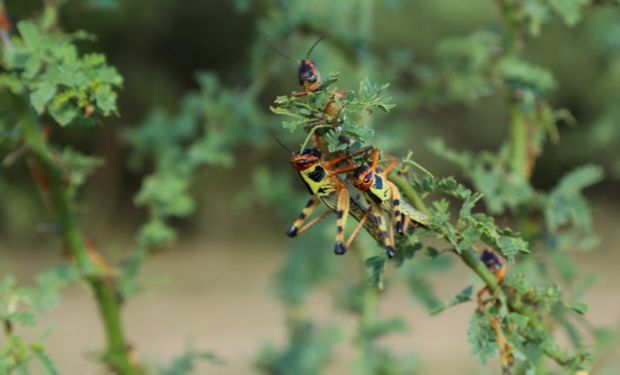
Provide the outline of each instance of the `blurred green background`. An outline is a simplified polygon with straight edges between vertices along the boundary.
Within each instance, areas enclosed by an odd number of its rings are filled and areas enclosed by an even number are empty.
[[[231,168],[206,168],[192,188],[199,200],[197,211],[188,219],[174,223],[182,230],[179,244],[146,260],[144,279],[148,290],[128,304],[126,320],[129,339],[144,357],[164,362],[188,346],[211,349],[228,362],[220,367],[205,366],[199,373],[228,374],[254,374],[253,362],[265,342],[281,343],[285,340],[284,314],[273,292],[273,277],[284,261],[290,243],[283,233],[290,220],[248,197],[256,168],[287,169],[289,161],[281,149],[265,136],[234,149],[235,163]],[[66,31],[85,30],[97,36],[97,42],[84,44],[82,49],[103,52],[126,79],[119,98],[120,118],[107,119],[93,128],[58,129],[53,140],[105,158],[105,163],[85,186],[80,213],[86,232],[113,252],[125,248],[145,214],[131,203],[143,175],[128,168],[129,147],[119,134],[139,123],[156,107],[175,113],[184,94],[197,89],[196,72],[211,71],[218,75],[222,85],[243,90],[250,80],[253,46],[261,43],[261,20],[268,15],[271,1],[223,1],[123,0],[104,8],[77,1],[64,7],[60,18]],[[547,145],[534,170],[533,185],[543,190],[554,185],[562,174],[577,165],[592,162],[605,166],[607,179],[587,192],[594,205],[594,226],[602,239],[600,251],[577,255],[584,272],[598,274],[600,282],[589,298],[591,320],[601,324],[616,324],[620,319],[620,298],[617,293],[620,234],[617,230],[620,213],[620,111],[616,108],[620,95],[620,13],[609,6],[586,10],[583,21],[571,28],[556,20],[545,25],[541,36],[529,40],[524,53],[528,60],[554,72],[557,85],[548,98],[555,108],[568,108],[578,124],[559,123],[560,143]],[[458,174],[453,166],[431,154],[426,146],[429,139],[439,138],[457,150],[495,150],[508,135],[506,98],[494,95],[469,102],[423,105],[401,103],[377,128],[377,144],[388,146],[393,155],[405,155],[409,148],[415,151],[416,160],[437,175]],[[388,1],[374,3],[370,54],[385,61],[395,50],[410,57],[412,62],[434,66],[439,60],[438,47],[445,38],[500,28],[498,12],[492,1],[474,0]],[[27,283],[35,273],[58,261],[60,250],[46,229],[49,219],[26,169],[15,167],[0,174],[2,202],[0,209],[0,273],[10,271]],[[430,373],[494,373],[497,364],[482,367],[470,356],[465,334],[470,307],[459,307],[431,319],[404,290],[396,289],[380,304],[385,315],[403,315],[412,328],[409,334],[398,336],[385,342],[397,352],[415,351]],[[87,354],[101,345],[102,337],[93,302],[79,287],[66,291],[63,304],[45,319],[54,327],[48,340],[51,352],[64,374],[98,373]],[[258,98],[266,114],[274,96],[297,89],[296,66],[274,53],[268,60],[267,83]],[[349,27],[359,14],[345,12],[353,2],[297,2],[300,17],[332,17],[334,30]],[[359,77],[346,77],[351,63],[335,52],[327,29],[327,40],[317,47],[314,57],[322,72],[340,71],[343,86],[355,84]],[[328,285],[310,295],[310,309],[320,322],[342,321],[349,328],[354,321],[343,314],[330,314],[335,285]],[[434,279],[441,295],[447,296],[472,279],[459,267]],[[316,37],[299,32],[287,40],[273,41],[294,56],[301,56]],[[39,0],[6,0],[6,6],[14,20],[30,17],[40,6]],[[355,354],[344,340],[328,373],[348,373],[347,361]],[[415,94],[421,85],[415,76],[400,75],[397,89]],[[359,277],[357,269],[344,258],[335,259],[344,277]],[[278,181],[302,192],[303,186],[293,177]],[[380,80],[384,72],[370,68],[369,75]],[[302,140],[281,134],[289,144],[300,144]],[[279,118],[267,117],[277,123],[264,125],[278,130]],[[332,252],[328,247],[312,249],[317,252]],[[382,134],[397,133],[398,141]]]

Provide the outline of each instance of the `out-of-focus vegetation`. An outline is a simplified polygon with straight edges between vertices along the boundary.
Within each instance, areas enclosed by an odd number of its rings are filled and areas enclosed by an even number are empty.
[[[594,192],[616,201],[620,166],[620,114],[615,106],[620,83],[618,54],[620,15],[617,2],[578,0],[509,0],[464,2],[444,0],[430,2],[357,0],[325,1],[211,1],[184,3],[169,1],[55,1],[39,2],[18,0],[3,3],[16,26],[2,30],[2,51],[0,147],[6,167],[0,175],[2,232],[9,244],[38,232],[58,233],[73,261],[41,275],[35,288],[21,288],[7,275],[0,286],[0,313],[7,339],[0,354],[0,369],[11,372],[37,366],[52,374],[58,372],[45,350],[44,338],[28,344],[13,327],[33,324],[36,314],[53,304],[59,289],[78,280],[88,285],[98,302],[108,342],[99,359],[118,373],[160,372],[168,374],[189,373],[197,361],[218,362],[213,352],[188,351],[166,368],[155,369],[150,359],[138,358],[140,342],[129,346],[120,319],[124,302],[142,289],[138,273],[148,254],[171,245],[200,209],[217,211],[232,227],[231,235],[250,224],[279,233],[307,199],[307,192],[297,189],[287,154],[266,134],[269,128],[294,150],[306,140],[307,119],[323,112],[334,86],[305,100],[285,97],[296,89],[296,65],[272,51],[268,40],[299,59],[319,36],[327,37],[311,54],[324,78],[339,72],[337,86],[349,92],[340,125],[323,135],[331,153],[349,148],[343,137],[362,145],[371,144],[398,158],[407,174],[392,177],[406,201],[429,216],[427,227],[399,240],[396,260],[389,262],[379,244],[364,233],[353,245],[361,257],[348,253],[346,260],[360,264],[360,280],[340,280],[329,240],[335,228],[330,223],[296,239],[275,284],[287,314],[288,346],[257,348],[257,370],[272,374],[322,374],[342,339],[338,328],[322,326],[307,314],[305,305],[310,292],[330,279],[343,283],[336,308],[357,317],[359,323],[354,344],[360,356],[351,371],[362,374],[424,374],[423,358],[400,357],[381,346],[380,337],[407,329],[400,318],[386,319],[377,314],[378,300],[401,282],[431,314],[472,299],[473,292],[486,284],[495,300],[473,311],[468,336],[474,355],[484,361],[500,352],[503,373],[580,373],[606,365],[598,360],[618,341],[612,328],[594,327],[581,316],[588,308],[581,302],[591,282],[572,260],[570,252],[595,250],[598,242],[584,189],[596,184]],[[451,301],[441,302],[427,276],[446,270],[456,259],[461,259],[484,284],[464,285]],[[96,233],[125,234],[136,230],[135,246],[112,255],[89,239]],[[508,275],[503,283],[477,259],[482,246],[492,247],[510,261]],[[253,214],[252,207],[278,213],[269,223]],[[569,337],[569,345],[556,345],[557,332]],[[444,240],[443,245],[429,241],[429,236]],[[268,111],[286,115],[285,122]]]

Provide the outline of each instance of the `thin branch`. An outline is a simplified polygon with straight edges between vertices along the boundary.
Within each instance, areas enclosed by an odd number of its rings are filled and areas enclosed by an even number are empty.
[[[78,266],[88,275],[86,280],[95,296],[103,322],[107,341],[107,346],[104,357],[106,362],[117,372],[124,375],[130,375],[139,374],[136,364],[132,362],[122,327],[120,305],[115,288],[105,280],[104,271],[90,259],[82,234],[78,226],[75,215],[71,206],[72,202],[66,186],[66,179],[41,130],[37,118],[25,100],[21,104],[21,110],[20,123],[25,142],[29,146],[32,156],[49,177],[52,201],[60,224],[62,236],[66,246],[71,252]]]

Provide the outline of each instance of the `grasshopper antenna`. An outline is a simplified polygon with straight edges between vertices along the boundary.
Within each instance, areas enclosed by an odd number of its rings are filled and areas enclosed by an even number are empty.
[[[270,129],[265,129],[274,140],[284,149],[289,153],[292,155],[295,153],[289,149]]]
[[[325,39],[325,36],[323,35],[310,47],[306,55],[306,59],[308,59],[310,56],[315,47],[324,39]]]
[[[275,52],[281,56],[290,59],[296,63],[300,62],[298,60],[285,53],[280,50],[268,39],[267,40],[267,41],[271,47]]]

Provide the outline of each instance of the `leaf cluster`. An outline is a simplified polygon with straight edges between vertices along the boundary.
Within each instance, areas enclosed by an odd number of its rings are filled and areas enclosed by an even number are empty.
[[[38,23],[30,21],[22,21],[17,24],[18,36],[13,37],[13,42],[5,45],[2,50],[2,64],[4,71],[0,76],[1,86],[16,95],[27,95],[33,108],[38,115],[48,114],[61,126],[67,125],[78,119],[86,120],[97,114],[105,116],[117,113],[117,89],[122,85],[123,80],[114,67],[109,66],[104,55],[93,53],[80,56],[74,42],[90,38],[87,34],[81,32],[70,35],[64,34],[58,31],[46,30]]]
[[[238,143],[251,137],[247,129],[259,123],[260,117],[254,103],[249,100],[243,100],[240,92],[223,89],[215,75],[206,73],[198,76],[201,89],[184,97],[178,113],[171,115],[161,110],[156,110],[141,124],[125,132],[125,138],[134,151],[130,161],[134,169],[143,166],[148,162],[153,165],[153,172],[146,177],[142,186],[135,198],[135,203],[148,209],[150,218],[140,231],[139,242],[144,248],[168,244],[175,239],[175,230],[168,224],[168,219],[188,217],[195,208],[195,201],[190,192],[190,187],[197,171],[207,166],[229,166],[233,163],[232,147]]]
[[[18,327],[33,328],[36,324],[36,315],[57,305],[60,299],[59,292],[67,285],[78,281],[84,276],[77,268],[70,266],[59,266],[37,276],[35,287],[19,287],[15,279],[9,275],[5,276],[0,282],[0,317],[6,337],[6,341],[0,350],[0,373],[11,373],[16,370],[23,374],[40,373],[51,375],[59,374],[48,355],[43,345],[45,333],[31,342],[13,332]],[[30,372],[34,362],[39,372]]]
[[[283,127],[293,132],[300,129],[309,133],[314,131],[324,136],[330,153],[358,147],[368,142],[374,134],[373,130],[369,127],[368,117],[376,111],[388,112],[394,105],[390,103],[390,97],[384,96],[389,84],[379,85],[372,83],[367,79],[362,80],[357,91],[347,91],[343,99],[337,99],[337,104],[341,109],[334,118],[328,118],[325,109],[335,96],[342,91],[333,85],[338,79],[337,75],[331,75],[323,85],[323,89],[309,93],[304,96],[278,96],[270,108],[273,113],[291,118],[282,122]]]

